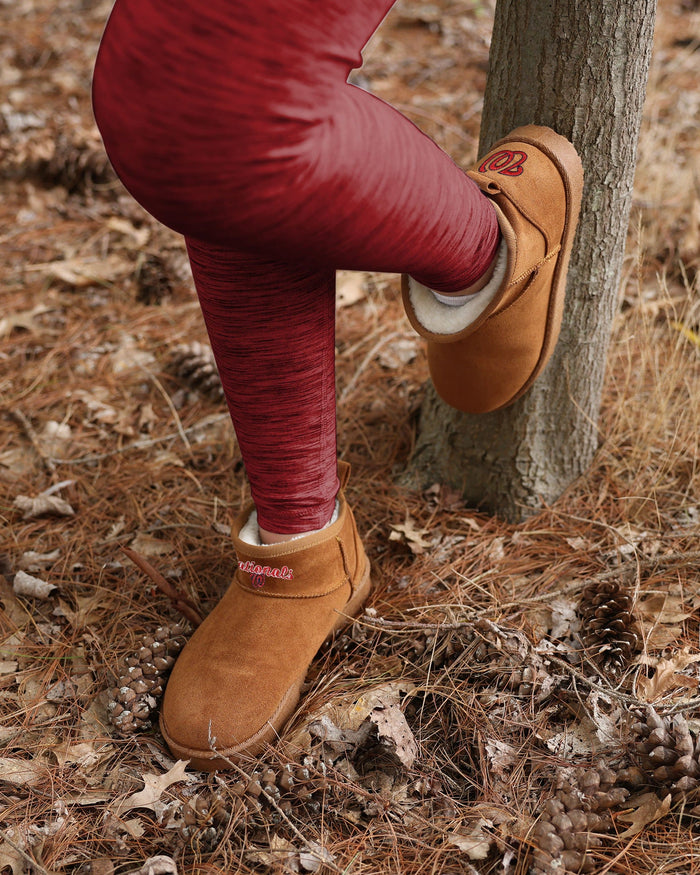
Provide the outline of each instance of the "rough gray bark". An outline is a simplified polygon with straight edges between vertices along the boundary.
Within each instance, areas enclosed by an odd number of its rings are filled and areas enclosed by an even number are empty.
[[[656,0],[497,0],[479,153],[483,154],[493,142],[520,124],[546,124],[571,139],[582,157],[585,175],[583,208],[569,273],[566,305],[560,340],[548,366],[530,391],[509,409],[479,416],[464,415],[443,404],[430,384],[422,410],[419,435],[412,463],[413,477],[424,482],[438,479],[460,488],[469,502],[517,522],[554,499],[589,466],[598,446],[597,424],[607,351],[614,315],[628,223],[638,139],[652,45]]]

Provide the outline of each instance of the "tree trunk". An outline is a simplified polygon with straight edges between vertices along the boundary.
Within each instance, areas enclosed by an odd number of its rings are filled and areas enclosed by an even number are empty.
[[[546,124],[571,139],[582,157],[585,179],[582,213],[570,265],[565,312],[559,343],[548,366],[530,391],[508,409],[478,416],[463,414],[445,405],[430,384],[422,409],[419,436],[412,464],[413,477],[423,482],[440,480],[461,488],[468,502],[517,522],[553,500],[590,465],[598,444],[597,422],[608,346],[617,303],[619,279],[628,223],[638,139],[652,44],[656,0],[497,0],[479,154],[514,127],[528,123]]]

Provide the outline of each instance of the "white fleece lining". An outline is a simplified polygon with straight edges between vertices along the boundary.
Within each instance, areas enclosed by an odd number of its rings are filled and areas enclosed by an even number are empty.
[[[278,545],[266,545],[261,542],[257,516],[257,511],[253,510],[248,519],[241,529],[239,535],[241,541],[251,546],[261,547],[268,546],[280,546]],[[331,518],[326,525],[319,529],[294,535],[287,540],[296,540],[321,531],[334,523],[338,519],[339,509],[339,503],[336,499],[334,510]]]
[[[460,305],[442,303],[431,289],[419,283],[411,277],[408,278],[409,296],[414,313],[418,321],[428,331],[434,334],[453,334],[462,331],[478,318],[491,302],[501,287],[506,273],[508,258],[508,248],[505,238],[501,240],[497,255],[496,266],[489,282],[482,290],[470,296]]]

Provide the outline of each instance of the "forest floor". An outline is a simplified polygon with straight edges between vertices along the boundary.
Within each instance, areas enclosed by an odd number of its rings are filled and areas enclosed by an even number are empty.
[[[700,260],[700,11],[696,0],[661,0],[629,236],[605,387],[595,464],[558,501],[521,525],[510,525],[466,506],[440,483],[415,492],[396,485],[413,447],[426,370],[424,352],[402,313],[396,276],[344,273],[339,278],[337,359],[339,454],[354,466],[348,493],[373,566],[375,587],[366,613],[315,659],[302,702],[279,746],[229,774],[205,775],[173,762],[150,718],[177,645],[182,611],[121,548],[147,560],[202,615],[210,610],[231,579],[230,516],[248,496],[240,456],[207,355],[205,335],[182,240],[147,216],[114,180],[92,120],[89,91],[92,62],[111,3],[106,0],[0,0],[0,777],[0,874],[304,872],[383,873],[700,872],[698,778],[700,774],[700,311],[697,273]],[[405,112],[465,166],[475,158],[493,8],[478,0],[398,4],[370,45],[358,81]]]

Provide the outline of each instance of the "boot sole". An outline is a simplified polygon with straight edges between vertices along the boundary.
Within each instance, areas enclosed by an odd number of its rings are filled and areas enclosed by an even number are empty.
[[[306,675],[306,670],[301,678],[294,682],[284,695],[277,709],[260,730],[239,744],[220,752],[218,757],[213,750],[191,749],[182,746],[169,736],[161,716],[159,723],[161,733],[172,754],[182,760],[188,760],[191,767],[205,771],[213,771],[217,769],[230,769],[230,763],[256,757],[271,743],[279,739],[281,730],[295,711],[301,695],[301,691]],[[370,564],[366,558],[366,566],[361,580],[330,632],[326,640],[333,638],[335,634],[350,623],[359,612],[371,591]]]

